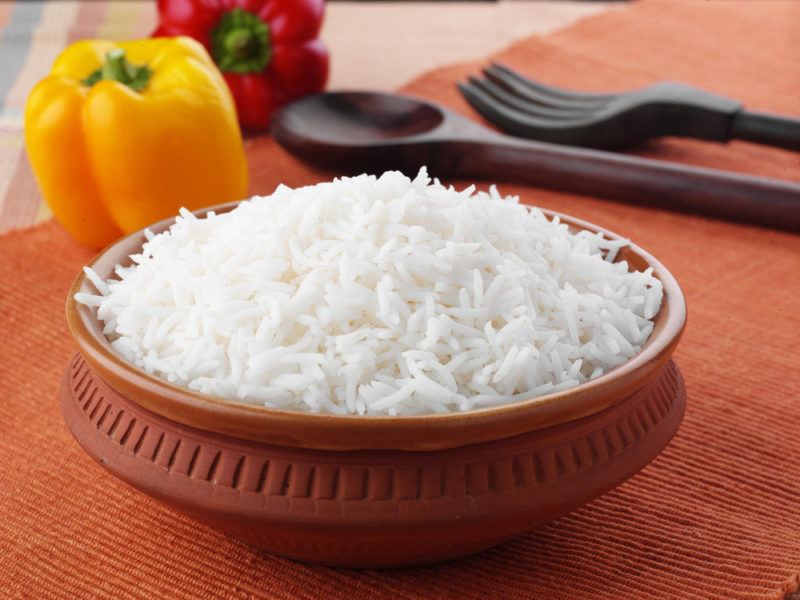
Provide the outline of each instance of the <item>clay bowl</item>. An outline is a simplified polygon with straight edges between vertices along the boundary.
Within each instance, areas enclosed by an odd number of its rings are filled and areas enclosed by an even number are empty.
[[[686,313],[683,295],[673,276],[654,258],[634,245],[619,255],[639,270],[651,265],[664,285],[665,297],[651,338],[636,358],[598,378],[567,391],[504,406],[457,414],[404,417],[359,417],[302,414],[228,402],[170,385],[123,361],[111,350],[92,311],[72,300],[77,291],[93,291],[85,275],[78,275],[67,298],[67,318],[79,350],[64,374],[60,395],[65,421],[82,448],[106,469],[135,488],[199,520],[270,552],[303,561],[349,567],[395,567],[443,561],[491,547],[585,504],[628,479],[655,458],[677,431],[685,408],[685,388],[679,371],[670,359],[684,327]],[[128,255],[139,251],[144,239],[141,232],[126,237],[103,251],[90,265],[106,279],[116,263],[129,263]],[[615,235],[583,221],[561,217],[572,226]],[[170,219],[151,228],[159,232],[170,225]]]

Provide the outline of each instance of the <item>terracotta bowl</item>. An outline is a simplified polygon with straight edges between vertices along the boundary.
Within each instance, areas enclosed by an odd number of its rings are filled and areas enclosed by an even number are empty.
[[[634,245],[619,255],[639,270],[652,265],[666,292],[651,338],[637,357],[596,379],[570,390],[505,406],[455,414],[403,417],[359,417],[304,414],[234,403],[175,387],[125,362],[110,348],[92,311],[72,300],[77,291],[94,291],[84,274],[75,279],[67,301],[67,319],[79,350],[64,374],[60,395],[65,420],[80,445],[108,471],[137,489],[197,519],[267,551],[303,561],[349,567],[393,567],[429,563],[466,555],[502,542],[579,507],[622,483],[652,461],[677,431],[685,408],[685,390],[681,374],[670,359],[684,327],[686,312],[683,295],[673,276],[653,257]],[[91,265],[103,279],[110,276],[114,265],[129,262],[128,255],[139,251],[144,239],[141,232],[122,239],[102,252]],[[571,226],[619,237],[588,223],[562,216]],[[172,222],[163,221],[151,229],[161,231]],[[218,212],[232,209],[234,204],[216,208]]]

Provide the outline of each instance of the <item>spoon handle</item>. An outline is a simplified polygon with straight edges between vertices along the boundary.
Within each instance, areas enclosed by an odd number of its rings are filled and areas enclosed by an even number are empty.
[[[632,204],[645,205],[796,232],[800,232],[800,184],[787,181],[677,164],[613,153],[503,137],[493,137],[486,139],[467,139],[454,142],[455,147],[450,149],[457,158],[450,165],[451,177],[516,181],[550,189],[623,201]]]

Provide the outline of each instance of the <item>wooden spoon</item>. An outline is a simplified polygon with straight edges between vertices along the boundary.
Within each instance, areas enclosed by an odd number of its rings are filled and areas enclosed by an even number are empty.
[[[780,180],[670,163],[619,154],[520,139],[497,133],[441,107],[416,98],[380,93],[358,92],[332,92],[308,96],[284,108],[273,117],[272,133],[281,145],[300,158],[322,167],[348,174],[365,172],[378,173],[392,169],[412,175],[425,164],[432,175],[444,179],[482,179],[515,181],[555,190],[624,201],[797,232],[800,228],[800,184]]]

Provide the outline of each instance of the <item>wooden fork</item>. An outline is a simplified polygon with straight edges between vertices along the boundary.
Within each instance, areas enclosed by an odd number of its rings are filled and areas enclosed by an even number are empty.
[[[472,106],[485,118],[503,130],[515,136],[561,144],[599,148],[616,148],[632,145],[650,138],[666,136],[690,137],[721,142],[738,139],[800,151],[800,120],[777,115],[745,110],[740,103],[682,83],[662,82],[638,90],[613,94],[593,94],[568,91],[531,80],[502,65],[493,64],[484,70],[485,78],[470,77],[469,82],[459,84],[460,91]]]

